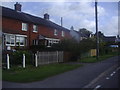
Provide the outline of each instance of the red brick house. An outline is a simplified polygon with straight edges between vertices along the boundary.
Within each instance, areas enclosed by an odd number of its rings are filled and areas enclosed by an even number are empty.
[[[37,45],[44,44],[45,46],[50,47],[53,43],[57,43],[61,40],[65,38],[71,38],[70,32],[71,31],[61,26],[56,24],[49,20],[49,16],[46,12],[46,14],[44,14],[44,18],[37,17],[23,12],[21,10],[21,4],[17,3],[15,5],[15,10],[4,7],[0,7],[2,8],[2,29],[3,45],[3,49],[12,49],[16,47],[17,46],[24,47],[28,47],[28,48],[32,45]]]

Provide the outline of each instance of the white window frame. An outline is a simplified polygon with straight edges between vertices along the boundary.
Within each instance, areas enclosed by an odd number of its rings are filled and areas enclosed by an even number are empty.
[[[38,41],[39,42],[36,38],[34,41],[33,39],[33,45],[38,45]]]
[[[63,30],[61,33],[62,38],[63,37],[65,36],[65,32]]]
[[[16,46],[25,46],[25,37],[19,36],[16,36]],[[17,45],[17,38],[19,37],[19,41],[20,45]],[[23,45],[21,45],[22,37],[24,40]]]
[[[27,31],[28,29],[28,24],[26,23],[22,23],[22,31]]]
[[[8,34],[8,33],[4,33],[5,36],[5,44],[6,46],[19,46],[16,44],[17,43],[17,37],[23,37],[24,38],[24,45],[20,45],[20,46],[27,46],[27,41],[26,41],[27,36],[26,35],[18,35],[18,34]],[[10,44],[7,44],[7,41],[9,41],[10,42]],[[12,44],[12,40],[14,41],[14,44]],[[10,39],[8,39],[8,36],[10,37]],[[13,38],[12,37],[13,37]],[[8,39],[8,40],[7,40]]]
[[[38,32],[38,26],[37,25],[33,25],[33,32]]]
[[[15,46],[15,39],[15,35],[7,34],[6,35],[6,46]],[[10,36],[10,44],[7,44],[8,35],[9,36]],[[13,40],[14,42],[14,44],[11,43],[12,41],[11,40]],[[14,38],[11,38],[12,37]]]
[[[58,43],[59,43],[60,40],[59,39],[49,38],[45,38],[48,42],[47,47],[51,47],[53,44]]]
[[[58,33],[57,29],[54,29],[54,35],[57,36],[58,34]]]

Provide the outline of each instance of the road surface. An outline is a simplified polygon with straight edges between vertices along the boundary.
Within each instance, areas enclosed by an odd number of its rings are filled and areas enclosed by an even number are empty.
[[[119,88],[119,84],[118,80],[119,80],[118,76],[119,72],[119,67],[120,69],[118,62],[118,56],[114,57],[113,57],[101,62],[85,64],[84,66],[71,71],[66,72],[52,77],[50,77],[42,81],[33,82],[29,83],[15,83],[11,82],[3,81],[3,88],[94,88],[96,90],[98,88]],[[111,74],[113,73],[114,75]],[[109,76],[110,75],[112,76]]]

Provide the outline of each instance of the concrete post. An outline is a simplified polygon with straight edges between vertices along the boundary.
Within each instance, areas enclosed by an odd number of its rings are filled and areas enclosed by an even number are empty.
[[[10,69],[10,65],[9,58],[9,54],[7,54],[7,69]]]
[[[23,68],[25,68],[25,54],[23,54]]]
[[[36,55],[35,53],[35,65],[37,68],[38,64],[37,53]]]

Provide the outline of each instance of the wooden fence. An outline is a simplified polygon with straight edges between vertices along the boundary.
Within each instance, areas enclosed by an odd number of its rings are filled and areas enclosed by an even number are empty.
[[[63,51],[57,51],[55,52],[38,52],[36,53],[37,57],[37,61],[38,65],[44,64],[48,64],[53,63],[63,62]]]

